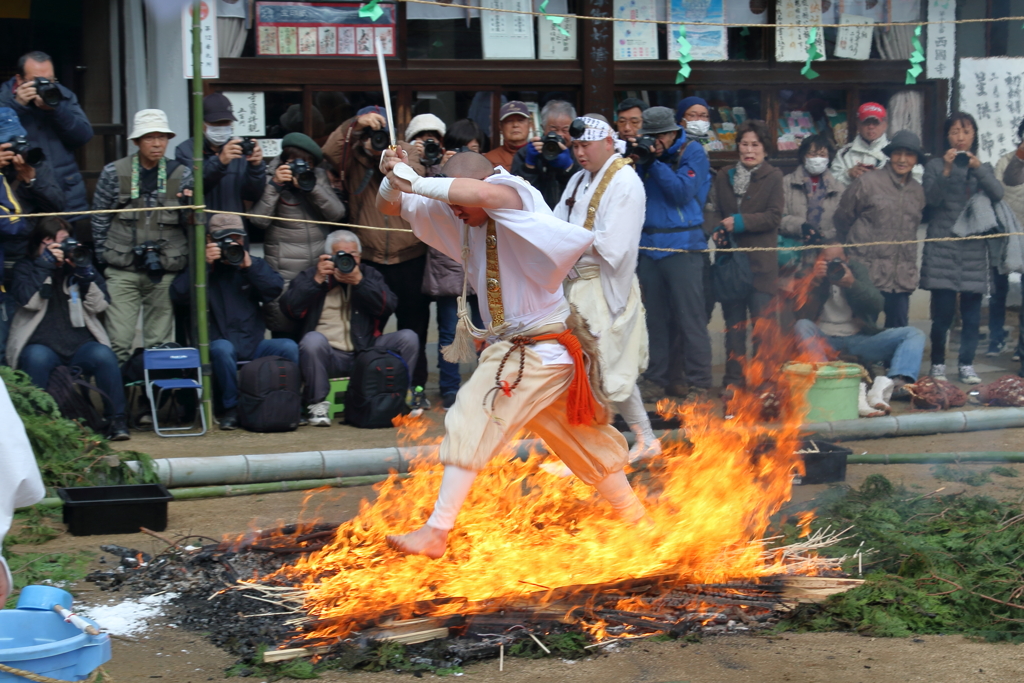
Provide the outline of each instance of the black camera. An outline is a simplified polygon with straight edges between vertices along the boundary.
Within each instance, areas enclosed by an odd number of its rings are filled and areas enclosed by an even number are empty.
[[[134,247],[135,261],[137,268],[146,272],[151,276],[159,276],[164,270],[160,260],[160,255],[162,248],[162,242],[149,240]]]
[[[428,138],[423,142],[423,150],[421,159],[423,166],[428,167],[438,165],[443,157],[443,151],[441,145],[436,139]]]
[[[316,182],[316,176],[314,170],[310,166],[308,162],[303,159],[294,159],[289,162],[289,166],[296,184],[303,192],[310,192],[315,188]]]
[[[37,94],[47,106],[53,108],[57,107],[64,98],[63,94],[57,84],[45,78],[37,77],[34,81],[34,85]]]
[[[344,274],[351,273],[355,268],[357,264],[354,256],[348,252],[342,251],[338,251],[333,255],[331,259],[334,266],[338,271]]]
[[[632,143],[627,146],[625,157],[636,156],[638,165],[646,165],[655,158],[656,139],[651,136],[640,136]]]
[[[546,161],[551,161],[558,157],[563,151],[563,145],[567,144],[564,138],[554,132],[550,132],[541,137],[541,155]]]
[[[250,137],[243,137],[239,143],[243,157],[250,157],[254,152],[256,143],[254,138]]]
[[[826,276],[828,281],[832,284],[838,284],[846,275],[846,266],[843,260],[839,258],[835,258],[827,264]]]
[[[390,144],[390,135],[386,129],[379,129],[377,130],[371,130],[369,137],[371,142],[371,146],[374,150],[379,152],[389,148]]]
[[[967,151],[957,151],[953,162],[955,166],[962,167],[967,167],[970,163],[970,158]]]
[[[41,148],[31,146],[28,140],[25,136],[17,136],[7,141],[12,145],[9,149],[17,155],[21,155],[25,162],[31,166],[35,167],[45,160],[45,154]]]
[[[804,222],[801,227],[803,243],[810,246],[822,245],[824,241],[819,230],[809,223]]]
[[[239,266],[245,261],[245,253],[244,245],[235,240],[234,236],[227,236],[213,241],[221,250],[222,259],[232,266]]]
[[[92,253],[90,249],[81,244],[78,240],[72,237],[68,237],[59,247],[63,253],[65,260],[69,259],[77,265],[83,265],[87,263],[91,260]]]

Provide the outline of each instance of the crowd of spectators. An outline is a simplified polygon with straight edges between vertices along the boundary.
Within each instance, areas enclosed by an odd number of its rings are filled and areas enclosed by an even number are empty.
[[[997,355],[1006,349],[1005,305],[1010,282],[998,240],[956,240],[983,231],[977,209],[1007,204],[1024,223],[1024,143],[993,166],[978,160],[977,122],[967,113],[954,113],[945,124],[946,146],[929,158],[915,133],[900,130],[890,137],[885,107],[871,101],[858,108],[856,139],[837,149],[829,131],[802,139],[793,171],[786,175],[769,161],[775,137],[764,121],[748,120],[736,126],[737,162],[713,170],[706,148],[713,109],[700,97],[686,97],[673,110],[630,97],[618,103],[613,124],[643,184],[646,208],[636,268],[646,310],[650,361],[639,386],[644,400],[704,398],[712,388],[712,345],[708,325],[716,302],[722,305],[727,360],[722,389],[741,386],[749,334],[759,319],[773,316],[812,359],[848,354],[868,364],[884,364],[893,388],[918,380],[926,337],[909,323],[910,294],[919,288],[931,291],[930,376],[946,380],[946,343],[959,306],[961,333],[956,378],[967,385],[981,382],[975,370],[983,297],[990,294],[988,355]],[[298,131],[283,136],[281,154],[268,160],[258,141],[236,136],[231,102],[217,92],[204,98],[203,180],[206,207],[250,216],[218,215],[209,220],[205,258],[215,407],[222,430],[238,427],[238,363],[278,355],[299,365],[310,424],[329,426],[329,379],[349,373],[357,353],[375,346],[400,356],[409,369],[412,407],[428,409],[426,339],[434,302],[440,350],[454,339],[459,297],[465,295],[479,327],[476,293],[465,289],[461,265],[418,240],[401,217],[384,215],[376,206],[381,151],[391,143],[383,108],[368,105],[327,135],[323,146]],[[23,370],[43,388],[57,366],[74,366],[101,389],[111,439],[130,438],[122,369],[136,348],[140,312],[142,348],[189,340],[192,299],[187,213],[176,208],[192,202],[193,139],[168,148],[175,135],[163,111],[148,108],[135,113],[130,133],[131,153],[102,169],[90,208],[140,211],[75,217],[90,206],[74,154],[93,134],[73,92],[56,82],[51,58],[35,51],[19,60],[15,77],[0,86],[0,255],[9,264],[0,293],[0,361]],[[471,118],[447,123],[431,113],[413,117],[399,143],[418,174],[438,177],[454,153],[482,152],[493,165],[528,180],[554,210],[580,167],[573,154],[571,128],[578,115],[571,103],[553,98],[542,106],[537,131],[527,104],[509,100],[498,111],[500,137],[492,142]],[[745,254],[747,289],[725,298],[712,289],[710,246],[770,248]],[[459,367],[438,355],[438,392],[443,409],[452,407],[461,382]],[[917,234],[925,222],[928,236],[950,240],[926,243],[919,271]],[[254,227],[263,233],[263,258],[249,252]],[[19,215],[67,211],[72,215],[34,220]],[[356,265],[344,272],[337,267],[337,254],[348,254]],[[359,228],[333,231],[328,224],[348,220]],[[399,331],[382,333],[392,315]],[[761,340],[752,334],[752,354]]]

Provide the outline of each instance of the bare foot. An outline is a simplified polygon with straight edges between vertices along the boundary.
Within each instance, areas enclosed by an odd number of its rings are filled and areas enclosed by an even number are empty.
[[[391,548],[407,554],[417,554],[426,556],[432,559],[439,559],[444,555],[447,545],[447,531],[425,525],[418,530],[402,535],[390,535],[386,537],[386,542]]]

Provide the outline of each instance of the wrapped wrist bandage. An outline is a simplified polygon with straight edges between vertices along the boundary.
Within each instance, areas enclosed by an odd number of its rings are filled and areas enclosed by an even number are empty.
[[[449,189],[455,179],[450,178],[425,178],[420,176],[410,167],[404,163],[400,163],[393,168],[395,174],[399,177],[410,182],[413,192],[419,195],[449,203]]]
[[[378,192],[379,196],[386,202],[393,203],[400,200],[402,193],[400,190],[391,185],[389,180],[386,176],[381,183]]]

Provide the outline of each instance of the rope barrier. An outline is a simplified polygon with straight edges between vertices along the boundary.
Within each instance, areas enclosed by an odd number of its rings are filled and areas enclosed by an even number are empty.
[[[30,672],[18,669],[2,664],[0,664],[0,672],[12,674],[37,683],[66,683],[65,679],[55,679]],[[112,681],[113,679],[100,667],[93,671],[89,677],[82,683],[95,683],[101,674],[103,677],[103,681]]]

